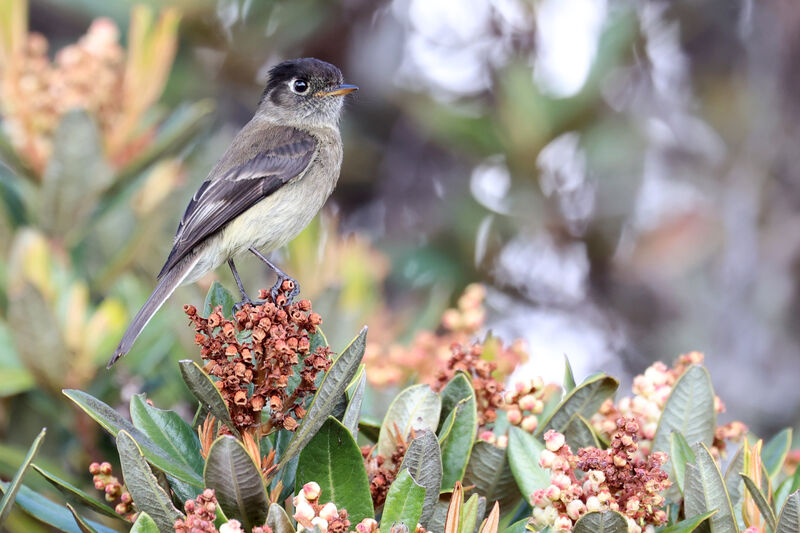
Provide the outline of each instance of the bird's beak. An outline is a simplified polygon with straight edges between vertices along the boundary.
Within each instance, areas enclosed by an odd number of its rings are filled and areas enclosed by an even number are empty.
[[[342,84],[332,89],[327,91],[318,91],[313,95],[317,97],[338,96],[342,96],[358,90],[358,86],[346,84]]]

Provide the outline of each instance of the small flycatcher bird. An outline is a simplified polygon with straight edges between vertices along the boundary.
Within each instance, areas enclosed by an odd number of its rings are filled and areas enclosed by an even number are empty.
[[[129,326],[108,364],[108,368],[130,350],[136,339],[155,313],[179,285],[193,282],[227,261],[245,303],[249,301],[233,261],[233,257],[249,250],[276,272],[278,281],[272,290],[273,299],[284,280],[295,282],[290,298],[300,292],[298,283],[269,261],[258,249],[269,252],[287,244],[307,226],[333,191],[339,176],[343,152],[338,124],[345,95],[357,90],[357,86],[344,84],[342,73],[335,65],[313,58],[301,58],[280,63],[270,70],[268,81],[254,116],[238,133],[229,147],[192,198],[179,224],[173,247],[158,277],[158,284]]]

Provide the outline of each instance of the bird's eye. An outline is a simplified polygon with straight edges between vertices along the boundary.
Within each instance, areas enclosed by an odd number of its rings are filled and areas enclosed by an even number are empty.
[[[292,87],[293,91],[300,94],[307,92],[309,85],[307,81],[300,79],[293,81]]]

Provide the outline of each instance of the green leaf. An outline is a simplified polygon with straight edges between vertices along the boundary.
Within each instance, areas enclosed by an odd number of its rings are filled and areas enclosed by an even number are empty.
[[[406,452],[400,470],[408,469],[415,481],[426,489],[422,515],[419,519],[419,523],[425,527],[432,515],[434,506],[438,498],[442,485],[443,470],[441,453],[435,433],[430,430],[411,441]]]
[[[440,392],[441,404],[440,421],[437,433],[441,436],[443,435],[442,430],[444,426],[444,422],[454,409],[458,403],[467,398],[475,395],[470,377],[462,371],[458,371]]]
[[[563,383],[564,392],[568,393],[572,392],[576,387],[576,383],[571,365],[567,356],[564,354],[565,368]]]
[[[159,530],[154,520],[145,512],[141,512],[137,514],[137,518],[132,527],[129,533],[159,533]]]
[[[202,405],[207,408],[212,415],[232,430],[235,435],[239,435],[238,431],[234,425],[224,399],[215,385],[213,380],[207,375],[197,363],[191,360],[179,360],[179,367],[184,381],[189,389]]]
[[[773,500],[773,509],[781,509],[790,493],[791,493],[792,478],[785,478],[774,491]]]
[[[22,479],[26,473],[39,450],[46,433],[46,428],[43,428],[34,440],[27,453],[25,458],[6,489],[0,502],[0,527],[2,527],[10,512],[15,500],[17,493],[22,485]]]
[[[695,456],[685,438],[679,432],[673,431],[670,436],[670,456],[675,481],[681,493],[684,494],[685,476],[685,468],[686,464],[695,464]]]
[[[203,310],[203,316],[207,317],[219,306],[221,307],[223,316],[227,317],[231,316],[233,307],[236,301],[232,295],[222,284],[215,280],[210,287],[205,299]]]
[[[476,400],[473,392],[466,398],[462,399],[448,415],[443,427],[447,429],[441,436],[439,442],[441,450],[443,473],[441,485],[446,488],[453,487],[456,481],[462,480],[467,466],[477,431],[478,424]]]
[[[175,521],[183,516],[173,505],[170,497],[159,484],[147,463],[141,449],[134,439],[127,431],[121,430],[118,434],[116,440],[124,480],[127,488],[136,504],[138,510],[147,512],[156,523],[160,530],[171,530]]]
[[[661,531],[660,533],[691,533],[700,526],[700,524],[707,520],[717,512],[716,510],[712,510],[703,514],[694,516],[672,525]]]
[[[719,510],[710,520],[712,533],[738,533],[734,512],[720,470],[704,443],[697,443],[692,448],[697,462],[696,466],[691,464],[686,465],[684,498],[685,512],[687,516],[700,515],[712,510]]]
[[[536,435],[541,435],[550,429],[564,433],[572,421],[579,416],[586,418],[591,417],[605,400],[614,394],[619,384],[616,379],[601,374],[588,377],[580,386],[570,392],[562,401],[553,413],[539,429]]]
[[[503,533],[526,533],[530,530],[527,529],[528,519],[526,518],[513,523],[501,532]]]
[[[367,327],[365,326],[358,335],[343,351],[336,359],[324,377],[305,416],[297,429],[293,438],[284,452],[278,465],[278,470],[286,465],[306,444],[324,423],[332,411],[339,397],[347,388],[359,367],[366,348]]]
[[[741,476],[746,488],[753,498],[754,501],[766,523],[770,529],[774,531],[777,522],[777,518],[767,499],[761,491],[758,485],[748,476],[742,473]]]
[[[220,506],[227,517],[239,520],[247,531],[264,523],[267,517],[269,503],[264,481],[257,466],[242,444],[235,437],[223,435],[213,442],[208,454],[204,475],[206,487],[214,489]]]
[[[627,521],[620,513],[611,511],[605,512],[591,512],[584,515],[576,522],[572,532],[576,533],[628,533],[628,527]]]
[[[392,527],[398,524],[403,524],[411,531],[415,530],[422,515],[426,492],[425,488],[416,483],[407,469],[401,471],[395,480],[391,485],[387,495],[380,524],[380,531],[390,531]]]
[[[322,502],[332,501],[340,509],[347,509],[351,523],[356,524],[365,518],[374,516],[369,482],[360,449],[348,429],[334,417],[328,417],[327,421],[301,452],[295,480],[295,493],[299,493],[306,482],[315,481],[321,486]]]
[[[740,446],[728,465],[724,478],[730,501],[734,508],[737,524],[743,525],[742,514],[742,508],[741,504],[744,493],[744,485],[740,475],[744,467],[744,459],[743,446]]]
[[[670,434],[675,431],[681,434],[690,446],[700,442],[708,446],[712,444],[716,425],[716,417],[714,393],[710,377],[707,370],[700,366],[696,365],[690,367],[678,380],[674,386],[661,415],[653,443],[653,451],[660,451],[669,452],[669,444]]]
[[[61,492],[67,498],[89,507],[93,510],[112,518],[118,519],[122,519],[111,507],[99,500],[86,493],[72,484],[37,466],[36,464],[31,464],[32,468],[41,475]]]
[[[205,462],[201,454],[201,445],[197,434],[176,412],[159,409],[150,405],[146,402],[144,393],[132,396],[130,404],[130,413],[133,424],[171,457],[196,473],[202,475]]]
[[[74,110],[63,115],[54,134],[53,153],[43,174],[40,195],[41,200],[40,223],[49,235],[62,238],[78,229],[88,218],[99,199],[101,192],[111,183],[113,174],[109,165],[103,159],[102,141],[99,130],[94,120],[85,110]]]
[[[24,512],[37,520],[67,533],[82,533],[71,512],[65,507],[55,503],[22,484],[17,494],[16,503]],[[116,531],[94,521],[86,521],[99,533],[117,533]],[[5,482],[0,482],[0,491],[5,492],[10,484]]]
[[[61,392],[74,402],[107,431],[116,437],[122,431],[126,432],[141,446],[143,454],[148,461],[160,470],[196,487],[202,488],[202,478],[193,471],[171,457],[148,437],[109,406],[101,401],[82,391],[66,389]]]
[[[91,525],[87,523],[86,519],[85,519],[79,515],[72,505],[68,504],[66,506],[71,513],[80,530],[84,533],[97,533],[95,529]]]
[[[769,475],[770,479],[774,480],[781,470],[791,446],[792,438],[792,428],[785,428],[764,445],[761,455],[763,463]]]
[[[506,449],[497,447],[485,441],[478,441],[474,444],[472,452],[464,477],[463,485],[466,487],[473,486],[466,494],[470,495],[476,493],[486,498],[488,502],[499,501],[502,513],[510,511],[517,503],[521,495],[519,491],[513,474],[509,465]]]
[[[537,490],[547,488],[551,483],[550,474],[538,464],[541,452],[545,449],[545,445],[531,434],[513,425],[510,430],[507,450],[510,467],[518,487],[522,494],[530,495]]]
[[[564,430],[565,441],[576,451],[581,448],[590,447],[600,448],[600,442],[591,424],[581,415],[576,415]]]
[[[787,499],[781,510],[776,528],[775,533],[796,533],[800,532],[800,492],[793,492]]]
[[[266,523],[266,525],[270,527],[274,533],[295,533],[295,530],[292,524],[291,520],[282,506],[276,503],[271,503],[269,507]]]
[[[474,533],[474,532],[478,524],[479,496],[477,494],[473,494],[462,506],[458,530],[458,533]]]
[[[362,404],[366,387],[366,372],[362,364],[361,371],[355,376],[355,382],[349,388],[349,401],[342,421],[344,425],[350,432],[353,438],[357,438],[359,422]]]
[[[390,457],[397,447],[398,438],[407,441],[412,430],[417,431],[427,430],[432,432],[437,428],[441,409],[441,401],[438,395],[427,385],[422,384],[412,386],[402,391],[391,404],[383,420],[377,445],[377,453],[385,457]],[[400,432],[398,436],[396,429]]]

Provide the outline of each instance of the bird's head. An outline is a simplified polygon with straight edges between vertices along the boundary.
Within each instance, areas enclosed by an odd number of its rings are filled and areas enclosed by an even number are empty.
[[[312,126],[335,125],[339,119],[345,95],[358,90],[357,86],[344,84],[341,71],[335,65],[313,58],[301,58],[283,62],[270,69],[268,82],[261,98],[258,112],[273,120],[286,124],[292,124]]]

